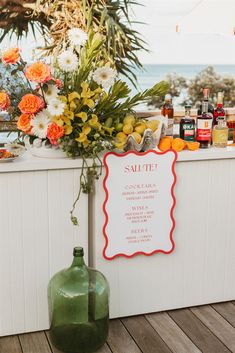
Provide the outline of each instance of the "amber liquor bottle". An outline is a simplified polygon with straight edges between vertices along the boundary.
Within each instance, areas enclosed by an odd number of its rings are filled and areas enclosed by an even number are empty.
[[[202,104],[202,114],[197,117],[197,131],[196,138],[197,140],[200,144],[200,148],[209,148],[210,144],[211,144],[212,134],[212,125],[213,119],[212,115],[208,111],[208,102],[206,99]]]
[[[165,97],[165,101],[163,106],[162,107],[161,114],[165,117],[167,118],[167,126],[166,135],[171,136],[173,135],[174,119],[174,109],[172,103],[172,98],[170,94],[167,94]]]

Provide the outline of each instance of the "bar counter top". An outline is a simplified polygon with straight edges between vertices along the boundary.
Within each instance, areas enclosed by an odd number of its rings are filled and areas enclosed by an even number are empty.
[[[0,173],[11,172],[33,171],[48,170],[73,169],[81,168],[82,164],[82,159],[56,158],[55,159],[49,158],[42,158],[33,156],[27,151],[24,155],[11,162],[0,162]],[[229,146],[225,148],[216,148],[212,147],[208,149],[202,149],[195,151],[188,151],[186,150],[178,153],[178,158],[177,162],[192,161],[210,160],[231,159],[235,158],[235,147]]]

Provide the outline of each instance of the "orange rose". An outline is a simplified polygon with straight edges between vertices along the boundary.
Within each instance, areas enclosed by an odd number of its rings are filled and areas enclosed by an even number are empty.
[[[22,114],[18,119],[17,124],[17,128],[22,131],[26,133],[29,133],[31,131],[32,127],[30,124],[31,120],[33,117],[33,115],[26,114]]]
[[[10,105],[10,99],[7,93],[2,91],[1,93],[0,91],[0,110],[6,110]]]
[[[20,60],[20,56],[19,52],[20,52],[19,48],[15,47],[17,48],[12,48],[6,51],[2,54],[2,60],[4,64],[15,64]]]
[[[58,139],[62,137],[64,134],[64,128],[63,126],[59,126],[55,123],[53,123],[49,125],[47,132],[47,136],[49,139],[51,143],[51,144],[56,145],[58,144]]]
[[[21,112],[25,114],[33,114],[37,113],[40,109],[44,108],[44,101],[39,97],[32,94],[25,94],[27,95],[23,96],[18,106]]]
[[[50,69],[47,65],[39,61],[31,65],[26,69],[25,74],[26,78],[31,81],[33,81],[39,83],[43,83],[48,81],[53,78],[52,77],[51,74]]]

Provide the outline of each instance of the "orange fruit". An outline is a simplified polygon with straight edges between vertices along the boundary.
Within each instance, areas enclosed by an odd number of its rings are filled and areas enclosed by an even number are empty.
[[[186,146],[186,142],[183,139],[179,138],[175,138],[174,140],[173,138],[172,145],[172,149],[178,152],[182,151],[185,147]]]
[[[186,142],[187,147],[190,151],[194,151],[199,149],[200,145],[200,143],[198,142]]]
[[[161,151],[165,151],[171,149],[172,142],[172,138],[167,136],[165,137],[163,137],[160,141],[158,147]]]

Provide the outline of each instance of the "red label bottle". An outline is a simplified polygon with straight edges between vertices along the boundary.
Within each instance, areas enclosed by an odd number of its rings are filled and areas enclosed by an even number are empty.
[[[218,93],[217,106],[215,110],[214,109],[213,120],[213,126],[218,124],[218,120],[225,119],[226,114],[223,108],[223,93],[221,92]]]
[[[202,115],[198,116],[197,119],[197,140],[200,144],[200,148],[209,148],[210,144],[211,144],[212,134],[212,127],[213,117],[211,113],[208,113],[208,101],[203,101],[202,106]]]

